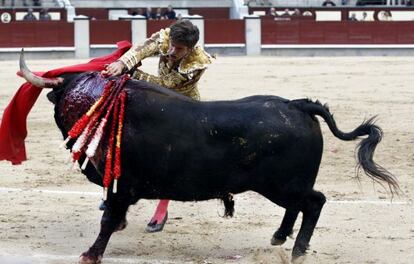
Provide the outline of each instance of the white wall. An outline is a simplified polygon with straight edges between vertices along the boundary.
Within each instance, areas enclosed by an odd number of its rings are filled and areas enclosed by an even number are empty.
[[[322,4],[324,0],[273,0],[271,1],[273,6],[296,6],[305,7],[307,6],[318,7],[322,6]],[[348,6],[352,6],[355,5],[357,0],[348,0]],[[342,6],[341,3],[343,1],[339,0],[331,0],[338,6]]]
[[[146,1],[128,0],[71,0],[71,4],[76,7],[105,7],[103,8],[112,7],[132,7],[166,7],[171,4],[174,7],[181,7],[185,8],[194,7],[232,7],[232,0],[167,0],[169,1],[161,0],[148,0]]]

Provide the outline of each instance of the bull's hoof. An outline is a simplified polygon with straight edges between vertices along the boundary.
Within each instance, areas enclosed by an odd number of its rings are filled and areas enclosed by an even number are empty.
[[[115,230],[115,232],[120,231],[121,231],[126,228],[126,227],[128,223],[126,219],[123,219],[120,223]]]
[[[286,242],[286,239],[281,239],[274,237],[272,237],[271,241],[271,245],[276,246],[282,245],[283,244]]]
[[[168,218],[168,212],[167,212],[164,218],[161,223],[157,223],[157,221],[152,221],[149,223],[148,224],[145,230],[146,232],[151,233],[158,232],[162,231],[166,222]]]
[[[107,207],[104,200],[102,200],[99,206],[99,210],[103,211],[107,209]]]
[[[101,263],[102,257],[102,255],[96,256],[92,256],[88,255],[88,252],[83,252],[79,258],[78,264],[96,264]]]
[[[306,255],[301,255],[303,256],[296,257],[292,257],[292,259],[291,263],[294,264],[300,264],[304,263],[305,259],[306,259]]]
[[[284,233],[279,230],[275,232],[271,240],[271,245],[278,246],[284,244],[286,241],[287,236],[289,236],[291,239],[293,235],[293,230],[289,235],[285,235]]]
[[[299,264],[303,263],[306,257],[306,249],[309,245],[306,247],[297,246],[295,245],[292,251],[292,263],[295,264]]]

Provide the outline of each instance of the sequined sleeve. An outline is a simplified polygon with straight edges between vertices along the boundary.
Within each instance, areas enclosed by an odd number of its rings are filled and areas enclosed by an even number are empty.
[[[149,38],[145,41],[143,45],[138,45],[133,47],[127,52],[118,60],[122,61],[127,67],[128,69],[129,70],[139,63],[143,59],[156,54],[158,53],[158,44],[160,36],[160,32],[156,32],[158,33],[155,33]]]
[[[197,83],[204,72],[204,70],[200,70],[193,72],[191,80],[188,76],[179,73],[176,71],[172,71],[168,74],[160,76],[157,76],[146,73],[141,70],[137,69],[134,73],[133,78],[157,84],[175,91],[190,97],[198,101],[200,98],[197,88]]]

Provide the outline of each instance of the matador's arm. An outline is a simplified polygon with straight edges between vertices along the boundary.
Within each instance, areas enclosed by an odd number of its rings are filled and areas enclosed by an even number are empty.
[[[129,70],[139,63],[143,59],[156,54],[157,52],[158,54],[158,41],[160,37],[160,33],[158,32],[156,33],[155,33],[149,38],[145,41],[143,45],[138,45],[132,48],[122,56],[119,60],[123,62],[126,66],[128,70]]]

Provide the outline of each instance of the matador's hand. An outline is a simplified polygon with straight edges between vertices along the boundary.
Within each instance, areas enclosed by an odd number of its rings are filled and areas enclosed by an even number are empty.
[[[125,64],[121,61],[115,61],[108,65],[107,65],[105,69],[101,71],[101,74],[109,76],[117,76],[123,73],[124,69],[126,68]]]

